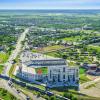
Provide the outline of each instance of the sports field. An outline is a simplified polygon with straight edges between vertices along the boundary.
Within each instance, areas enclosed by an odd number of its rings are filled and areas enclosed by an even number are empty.
[[[31,51],[34,51],[32,52],[44,53],[51,52],[63,49],[67,48],[66,47],[62,45],[55,45],[53,46],[49,46],[41,48],[39,48]]]

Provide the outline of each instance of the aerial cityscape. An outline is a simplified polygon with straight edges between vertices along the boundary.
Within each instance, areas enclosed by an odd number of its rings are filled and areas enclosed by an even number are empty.
[[[98,0],[92,1],[94,0],[74,0],[76,1],[70,0],[35,0],[4,0],[0,2],[0,100],[100,100],[100,1]]]

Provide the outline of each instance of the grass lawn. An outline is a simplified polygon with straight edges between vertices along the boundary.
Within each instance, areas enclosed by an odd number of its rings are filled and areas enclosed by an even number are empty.
[[[90,89],[88,88],[96,87],[96,84],[95,83],[90,85],[86,87],[84,88],[86,89]]]
[[[1,88],[0,89],[0,98],[1,98],[4,100],[17,100],[17,98],[15,97],[6,90]],[[2,99],[0,99],[0,100],[1,100]]]
[[[35,50],[31,50],[34,52],[45,52],[43,53],[48,52],[55,51],[60,49],[64,49],[65,47],[62,45],[55,45],[53,46],[49,46]]]
[[[54,57],[59,57],[59,54],[56,52],[48,52],[50,53],[45,53],[46,55]]]
[[[73,42],[79,41],[80,40],[80,36],[77,36],[73,37],[68,37],[61,39],[63,40]]]
[[[0,63],[5,63],[7,60],[9,56],[8,54],[4,53],[0,53]]]
[[[80,76],[80,82],[81,84],[86,82],[91,81],[87,76],[88,75],[82,74]]]
[[[12,65],[12,66],[9,72],[9,73],[10,78],[13,74],[16,68],[17,64],[16,64]]]
[[[35,72],[41,75],[41,74],[45,74],[44,75],[48,73],[48,68],[47,67],[44,67],[40,68],[35,68]]]
[[[38,50],[34,49],[31,51],[34,53],[38,52]]]
[[[97,50],[95,51],[100,52],[100,46],[96,45],[88,45],[88,48],[90,49]]]
[[[0,65],[0,75],[2,73],[4,66],[2,65]]]
[[[90,80],[85,73],[86,73],[86,70],[82,68],[80,68],[79,71],[80,83],[84,83],[90,81]]]
[[[86,69],[83,68],[79,68],[79,74],[85,74],[86,73]]]

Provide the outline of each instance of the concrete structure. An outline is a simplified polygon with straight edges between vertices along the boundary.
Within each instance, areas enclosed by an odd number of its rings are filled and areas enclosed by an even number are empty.
[[[85,63],[81,66],[84,68],[88,70],[91,69],[96,69],[97,68],[97,64],[89,64]]]
[[[48,85],[50,87],[64,86],[73,85],[73,86],[78,85],[79,78],[78,73],[78,68],[72,68],[68,67],[68,65],[66,61],[66,60],[59,58],[55,58],[41,54],[28,52],[29,51],[26,51],[22,53],[20,57],[21,63],[16,69],[15,74],[16,75],[19,77],[32,82],[36,82],[35,81],[44,83]]]

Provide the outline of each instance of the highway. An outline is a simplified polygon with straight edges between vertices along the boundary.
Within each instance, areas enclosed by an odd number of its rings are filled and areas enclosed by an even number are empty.
[[[23,42],[25,38],[27,33],[29,32],[29,28],[26,28],[24,32],[22,33],[17,42],[15,50],[13,50],[8,60],[4,65],[5,67],[3,72],[2,75],[9,76],[9,72],[12,65],[13,60],[15,59],[20,52],[22,47],[22,40]]]
[[[27,33],[29,32],[29,28],[26,28],[24,32],[22,33],[18,39],[15,50],[13,50],[8,60],[4,65],[5,66],[4,70],[2,74],[4,76],[8,76],[9,78],[9,72],[12,66],[12,64],[13,60],[17,57],[21,50],[22,46],[22,41],[24,41]],[[0,80],[0,87],[1,87],[7,90],[16,97],[21,100],[26,100],[26,98],[27,96],[21,92],[22,93],[18,93],[15,88],[16,87],[11,88],[8,84],[8,81],[4,80]]]
[[[5,64],[1,64],[5,66],[3,71],[2,75],[5,76],[9,77],[9,72],[12,66],[12,63],[13,61],[18,55],[21,51],[22,47],[22,41],[24,41],[27,33],[28,33],[30,28],[26,28],[24,32],[22,33],[21,34],[17,41],[16,46],[16,47],[12,52],[8,60]],[[27,95],[26,95],[22,92],[18,93],[16,88],[13,86],[13,88],[8,85],[8,83],[9,81],[2,79],[0,81],[0,87],[5,89],[9,91],[10,93],[16,97],[21,100],[26,100]],[[34,95],[29,92],[28,91],[28,95],[34,100],[45,100],[42,98],[38,98]]]
[[[12,94],[17,98],[21,100],[26,100],[26,94],[25,96],[22,92],[18,93],[16,88],[14,87],[12,87],[8,85],[8,81],[4,80],[1,79],[0,82],[0,88],[4,88],[5,89],[10,93]]]
[[[17,41],[15,50],[13,50],[8,60],[4,65],[5,66],[4,70],[2,74],[4,76],[9,77],[9,72],[13,64],[12,63],[13,61],[18,55],[21,51],[22,47],[22,41],[24,41],[27,33],[29,32],[30,28],[26,28],[24,32],[22,33],[18,39],[18,41]],[[21,100],[26,100],[26,96],[27,97],[23,92],[18,93],[16,88],[13,86],[13,88],[8,85],[8,81],[3,79],[4,80],[0,80],[0,87],[2,87],[6,89],[7,90],[16,97]],[[42,98],[37,98],[37,97],[29,93],[28,92],[28,96],[30,94],[30,98],[31,96],[33,100],[45,100]],[[54,94],[52,95],[56,95],[58,97],[66,99],[64,100],[70,100],[67,98],[65,98],[59,95]],[[50,93],[49,90],[48,93]]]
[[[91,85],[96,83],[96,82],[100,81],[100,77],[99,77],[94,80],[84,83],[80,85],[80,89],[82,89],[87,87]]]

